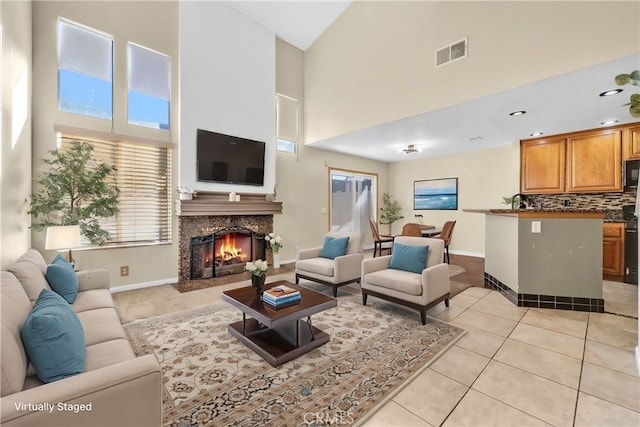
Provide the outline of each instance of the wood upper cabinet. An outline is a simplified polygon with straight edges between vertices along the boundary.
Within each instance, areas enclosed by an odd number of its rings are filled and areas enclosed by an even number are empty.
[[[624,266],[623,262],[624,258],[624,223],[603,223],[603,273],[614,275],[624,275]]]
[[[542,139],[522,141],[520,146],[521,168],[521,193],[527,193],[541,194],[548,193],[561,193],[565,191],[565,168],[566,138],[557,138],[555,139]]]
[[[624,128],[623,135],[623,157],[625,160],[634,158],[636,159],[640,158],[640,125],[635,126]]]
[[[567,148],[566,181],[565,191],[571,193],[611,191],[623,191],[622,176],[622,156],[621,129],[608,129],[599,131],[581,133],[567,137],[566,148]]]

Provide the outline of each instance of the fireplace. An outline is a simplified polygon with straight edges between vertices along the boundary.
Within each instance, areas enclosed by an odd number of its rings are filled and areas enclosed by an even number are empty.
[[[267,246],[264,237],[273,230],[273,215],[190,215],[178,217],[179,235],[179,242],[178,246],[179,254],[178,281],[190,289],[200,285],[215,286],[220,284],[231,283],[235,274],[244,272],[244,266],[247,261],[254,261],[258,259],[265,259],[271,263],[271,251],[266,250]]]
[[[232,226],[217,231],[207,235],[190,238],[190,280],[214,278],[243,272],[245,263],[259,259],[265,259],[266,242],[264,233],[255,232],[247,228]]]

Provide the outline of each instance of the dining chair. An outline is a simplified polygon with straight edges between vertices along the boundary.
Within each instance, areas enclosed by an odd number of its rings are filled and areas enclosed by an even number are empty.
[[[446,260],[447,264],[450,264],[449,247],[451,240],[453,231],[456,221],[446,221],[443,226],[441,233],[438,235],[434,236],[434,238],[438,238],[444,241],[445,252],[444,256],[444,260]]]
[[[373,257],[376,257],[377,252],[382,256],[382,249],[387,250],[390,255],[392,251],[392,246],[382,246],[385,244],[389,243],[393,244],[394,239],[390,236],[380,236],[376,220],[370,216],[369,221],[371,230],[374,243],[374,252]]]
[[[401,235],[405,236],[409,236],[422,237],[422,230],[419,223],[405,223],[402,229]]]

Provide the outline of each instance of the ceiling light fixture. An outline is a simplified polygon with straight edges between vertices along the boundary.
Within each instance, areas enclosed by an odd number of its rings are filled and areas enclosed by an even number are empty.
[[[526,111],[522,110],[518,110],[520,111],[516,111],[509,113],[509,116],[518,116],[526,114]]]
[[[535,137],[543,135],[543,132],[535,132],[530,134],[531,137]]]
[[[411,144],[406,147],[408,148],[405,148],[401,151],[405,154],[415,153],[418,152],[418,151],[413,144]]]
[[[603,97],[615,95],[620,93],[624,90],[622,89],[614,89],[612,90],[608,90],[599,94],[600,97]]]
[[[612,125],[618,122],[618,120],[610,120],[606,121],[599,123],[604,126],[611,125]]]

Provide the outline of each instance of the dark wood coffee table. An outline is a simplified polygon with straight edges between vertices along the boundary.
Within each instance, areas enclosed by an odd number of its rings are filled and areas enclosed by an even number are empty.
[[[273,366],[278,366],[324,344],[329,341],[329,335],[312,325],[311,320],[312,315],[337,306],[337,300],[328,296],[296,285],[285,281],[279,281],[272,283],[268,283],[266,288],[283,285],[299,290],[301,294],[301,299],[299,303],[280,308],[275,308],[264,302],[258,297],[250,286],[226,291],[223,292],[222,299],[242,311],[243,315],[242,321],[230,324],[228,328],[229,333],[263,358]]]

